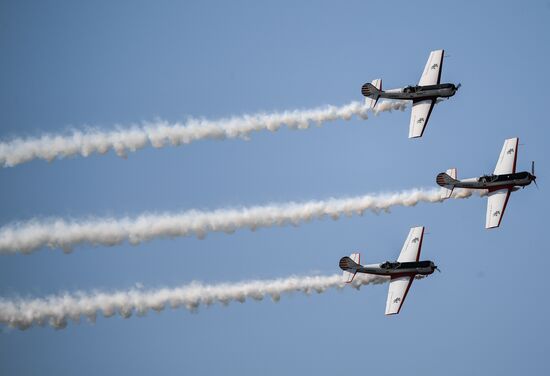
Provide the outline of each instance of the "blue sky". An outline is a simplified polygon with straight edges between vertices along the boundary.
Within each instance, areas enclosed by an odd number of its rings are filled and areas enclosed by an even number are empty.
[[[309,130],[253,133],[250,141],[200,141],[184,147],[142,150],[123,160],[112,154],[51,162],[38,161],[0,170],[0,225],[36,217],[123,216],[146,212],[200,209],[313,199],[434,186],[436,173],[457,166],[459,178],[492,172],[504,138],[520,136],[519,170],[526,170],[535,159],[540,190],[531,187],[513,194],[500,230],[484,230],[486,200],[479,198],[395,209],[389,214],[316,221],[299,226],[207,235],[207,239],[184,238],[152,241],[139,246],[80,247],[70,255],[48,248],[30,255],[2,256],[0,264],[0,296],[39,296],[64,291],[130,288],[139,282],[148,287],[175,286],[196,280],[210,283],[338,271],[339,257],[360,250],[366,263],[395,258],[411,225],[427,226],[422,258],[434,260],[444,272],[416,282],[399,317],[383,316],[387,286],[367,286],[361,290],[332,291],[308,297],[299,294],[283,297],[279,303],[266,301],[204,308],[195,314],[182,309],[125,320],[121,318],[98,319],[97,324],[70,324],[65,331],[39,327],[24,331],[2,328],[0,335],[0,374],[117,374],[124,373],[257,374],[358,372],[397,374],[412,371],[428,375],[544,373],[550,305],[547,300],[547,217],[550,207],[546,192],[549,161],[547,116],[550,1],[515,2],[327,2],[107,2],[4,2],[0,3],[0,138],[37,134],[91,125],[105,128],[159,118],[175,121],[194,115],[214,119],[230,115],[340,104],[359,99],[362,83],[382,76],[386,88],[417,83],[430,50],[445,48],[447,52],[442,81],[464,84],[456,96],[435,108],[423,139],[407,140],[409,112],[385,114],[367,120],[339,121]]]

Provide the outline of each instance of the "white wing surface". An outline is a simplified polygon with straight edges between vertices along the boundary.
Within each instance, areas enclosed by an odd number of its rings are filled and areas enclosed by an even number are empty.
[[[444,50],[436,50],[431,52],[419,82],[419,86],[432,85],[440,84],[440,80],[442,69]]]
[[[499,189],[501,190],[493,191],[488,193],[488,202],[486,216],[486,229],[499,227],[510,195],[510,189]]]
[[[397,260],[399,262],[411,262],[418,261],[420,255],[424,232],[424,227],[420,226],[411,228],[408,236],[404,244],[400,254]]]
[[[495,175],[510,174],[515,173],[516,168],[517,152],[519,138],[513,138],[505,140],[505,141],[498,160],[494,172]]]
[[[387,299],[386,309],[385,314],[387,315],[398,314],[407,295],[409,289],[412,284],[414,277],[404,276],[405,277],[392,278],[390,282]]]
[[[409,138],[413,138],[422,137],[425,128],[427,124],[433,108],[435,101],[429,99],[425,100],[417,101],[413,102],[410,121],[409,132]]]

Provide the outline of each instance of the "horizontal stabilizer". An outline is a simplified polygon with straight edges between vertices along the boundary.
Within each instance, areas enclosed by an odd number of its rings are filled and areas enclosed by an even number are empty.
[[[339,265],[343,272],[343,277],[345,282],[348,283],[352,282],[358,269],[360,266],[360,253],[351,253],[350,257],[346,256],[340,259]]]

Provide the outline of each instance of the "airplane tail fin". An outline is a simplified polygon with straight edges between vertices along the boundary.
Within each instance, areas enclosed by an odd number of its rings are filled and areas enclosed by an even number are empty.
[[[360,266],[360,253],[353,253],[349,256],[350,257],[346,256],[340,259],[339,265],[343,272],[343,278],[346,283],[351,283],[353,280],[357,271]]]
[[[457,177],[457,168],[451,168],[453,169],[448,169],[445,173],[441,173],[437,175],[436,180],[437,184],[442,187],[441,191],[442,195],[445,199],[450,198],[456,183],[458,182]]]
[[[374,79],[371,83],[367,83],[363,85],[361,90],[362,94],[366,97],[365,102],[371,109],[374,109],[380,96],[380,93],[382,89],[382,79]]]

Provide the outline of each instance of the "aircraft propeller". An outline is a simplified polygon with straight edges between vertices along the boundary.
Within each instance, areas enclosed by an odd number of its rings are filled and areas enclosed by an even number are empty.
[[[532,161],[531,172],[532,178],[534,183],[538,190],[538,184],[536,182],[536,178],[537,178],[535,174],[535,161]]]

